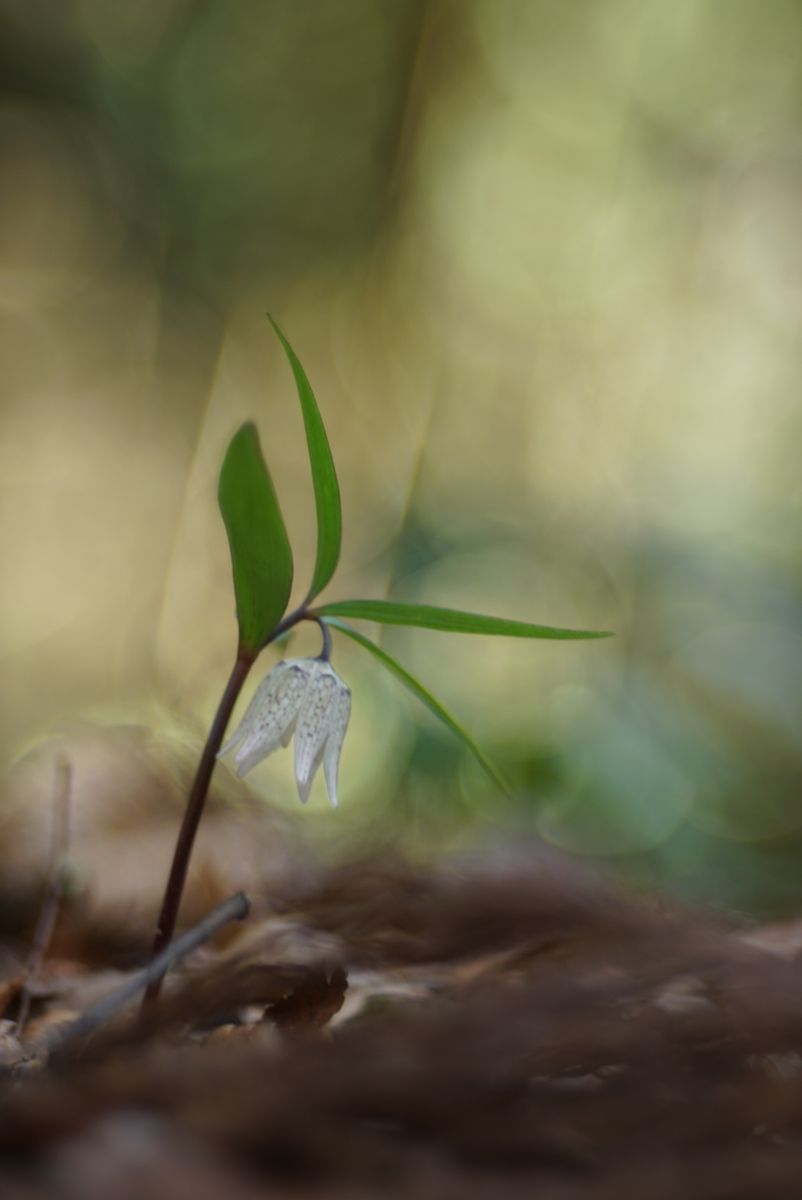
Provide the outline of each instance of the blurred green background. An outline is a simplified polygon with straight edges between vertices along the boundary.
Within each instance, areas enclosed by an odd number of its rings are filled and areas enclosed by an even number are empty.
[[[96,0],[0,0],[0,160],[2,743],[7,761],[78,714],[102,720],[188,721],[199,740],[229,668],[235,630],[226,541],[214,494],[225,442],[244,417],[257,419],[295,548],[299,593],[314,555],[313,506],[300,416],[288,367],[262,314],[274,312],[304,361],[325,415],[344,493],[343,566],[327,595],[421,599],[547,623],[617,630],[613,643],[528,643],[385,629],[383,642],[455,712],[516,781],[513,803],[495,796],[469,760],[357,646],[338,644],[334,661],[354,689],[354,715],[342,762],[342,812],[328,817],[321,783],[306,820],[425,848],[517,830],[607,863],[630,881],[757,916],[797,911],[802,903],[802,584],[799,554],[802,289],[802,4],[790,0],[464,0],[142,0],[131,6]],[[277,802],[295,805],[287,755],[254,772],[254,787]],[[311,651],[317,637],[301,634],[291,652]]]

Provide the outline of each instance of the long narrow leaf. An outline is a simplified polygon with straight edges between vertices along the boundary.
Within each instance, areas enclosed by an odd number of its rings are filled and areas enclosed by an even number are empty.
[[[341,503],[339,486],[329,443],[317,402],[303,367],[284,334],[271,315],[267,314],[285,352],[294,376],[302,411],[310,461],[317,514],[317,551],[313,577],[307,597],[307,603],[319,594],[332,578],[339,558],[341,543]]]
[[[337,629],[365,648],[375,657],[453,733],[468,749],[495,784],[506,794],[510,794],[509,786],[496,767],[466,730],[422,684],[384,650],[344,622],[337,619],[327,620],[326,623]]]
[[[241,646],[251,652],[257,652],[286,609],[293,577],[292,553],[271,477],[262,455],[257,431],[251,422],[243,425],[231,440],[221,470],[218,488],[218,502],[229,540]]]
[[[368,620],[386,624],[425,627],[433,630],[539,639],[576,640],[605,638],[613,635],[607,632],[558,628],[502,618],[498,618],[428,605],[398,603],[384,600],[347,600],[322,605],[315,610],[321,616],[341,617]]]

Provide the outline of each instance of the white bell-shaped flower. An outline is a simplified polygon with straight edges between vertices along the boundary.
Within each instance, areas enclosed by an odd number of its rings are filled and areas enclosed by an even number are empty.
[[[340,755],[350,715],[352,694],[329,663],[322,659],[288,659],[277,664],[258,687],[239,726],[219,752],[218,758],[237,747],[234,759],[237,774],[242,776],[280,746],[287,746],[295,733],[295,773],[301,802],[307,801],[315,774],[322,761],[329,798],[337,806],[337,778]]]

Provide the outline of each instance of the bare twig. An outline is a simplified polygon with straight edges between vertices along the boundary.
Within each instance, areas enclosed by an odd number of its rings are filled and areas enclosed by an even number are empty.
[[[241,891],[218,906],[194,927],[170,944],[143,969],[72,1022],[52,1030],[26,1048],[31,1054],[50,1053],[62,1047],[67,1043],[88,1035],[104,1024],[140,992],[162,978],[173,965],[194,950],[230,921],[244,919],[250,910],[250,901]]]
[[[69,814],[72,779],[72,767],[66,756],[60,755],[56,763],[56,786],[53,804],[51,850],[45,888],[20,993],[15,1032],[17,1037],[21,1037],[30,1012],[32,989],[48,949],[68,877]]]

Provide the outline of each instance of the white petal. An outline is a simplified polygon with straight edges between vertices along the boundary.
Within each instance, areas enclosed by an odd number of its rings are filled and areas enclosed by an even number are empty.
[[[337,675],[326,663],[313,659],[316,670],[310,672],[307,689],[298,714],[295,747],[295,774],[301,801],[305,803],[308,798],[314,776],[321,762],[329,733],[332,707],[336,703],[338,688],[342,686]]]
[[[278,739],[267,740],[260,736],[259,731],[254,731],[245,740],[234,755],[234,764],[237,775],[243,777],[278,747],[279,743]]]
[[[343,743],[350,716],[351,706],[351,694],[346,686],[342,685],[331,715],[330,730],[323,757],[323,770],[330,802],[335,808],[338,804],[337,787],[338,768]]]
[[[327,789],[333,806],[337,804],[337,774],[341,750],[350,714],[350,692],[328,662],[318,659],[290,659],[277,664],[258,688],[241,722],[218,756],[236,748],[234,762],[238,775],[244,775],[280,746],[286,746],[295,733],[295,770],[298,789],[302,803],[308,799],[316,772],[323,761]]]
[[[222,746],[215,757],[221,758],[237,746],[245,734],[245,723],[243,719],[234,732]]]
[[[221,758],[233,749],[246,737],[250,723],[250,718],[251,704],[236,728],[219,750],[216,757]]]
[[[298,713],[297,710],[291,722],[287,726],[281,736],[281,747],[287,747],[294,734],[297,722]]]
[[[234,762],[239,776],[244,775],[291,736],[307,684],[306,672],[298,664],[299,660],[288,660],[278,664],[259,686],[238,729],[220,752],[221,755],[239,744]]]

